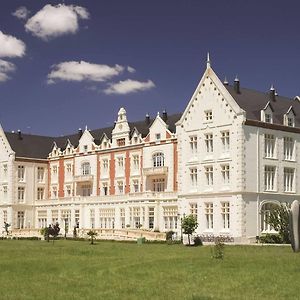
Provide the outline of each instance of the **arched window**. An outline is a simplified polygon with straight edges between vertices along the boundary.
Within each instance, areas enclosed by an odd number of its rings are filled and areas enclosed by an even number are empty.
[[[276,232],[272,226],[267,223],[268,217],[269,217],[271,212],[277,205],[276,203],[266,202],[268,203],[264,203],[261,208],[261,232]]]
[[[157,152],[159,153],[155,153],[152,158],[153,158],[153,167],[160,167],[164,166],[164,154],[161,152]]]
[[[90,164],[89,162],[85,162],[83,163],[82,163],[81,167],[82,171],[82,175],[90,175],[91,171]]]

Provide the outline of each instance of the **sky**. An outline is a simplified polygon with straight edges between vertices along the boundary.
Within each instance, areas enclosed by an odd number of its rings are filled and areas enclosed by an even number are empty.
[[[113,126],[119,107],[125,107],[129,121],[143,120],[147,112],[152,117],[166,109],[169,114],[183,112],[206,68],[206,55],[209,50],[213,69],[222,81],[226,77],[231,84],[238,75],[241,86],[267,92],[273,83],[279,95],[293,97],[300,94],[300,48],[299,1],[255,0],[250,1],[154,0],[91,0],[73,1],[1,0],[0,8],[0,122],[5,131],[19,130],[33,134],[57,136],[73,133],[87,125],[89,129]]]

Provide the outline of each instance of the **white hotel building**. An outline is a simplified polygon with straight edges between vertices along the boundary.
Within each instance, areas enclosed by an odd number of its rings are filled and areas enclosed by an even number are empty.
[[[70,228],[77,225],[83,230],[93,228],[97,230],[126,231],[141,228],[146,231],[177,231],[180,235],[180,219],[185,215],[192,214],[196,216],[199,224],[197,233],[203,235],[227,235],[239,242],[246,242],[271,229],[263,220],[273,204],[299,199],[300,180],[298,160],[300,156],[300,98],[290,99],[277,95],[273,87],[267,94],[242,88],[237,78],[232,86],[226,82],[222,83],[212,69],[209,60],[206,69],[184,112],[180,114],[168,116],[166,111],[152,119],[147,115],[144,121],[128,123],[125,109],[120,109],[114,126],[91,131],[86,129],[70,136],[58,137],[49,137],[6,132],[0,128],[0,223],[9,222],[13,233],[28,232],[57,222]]]

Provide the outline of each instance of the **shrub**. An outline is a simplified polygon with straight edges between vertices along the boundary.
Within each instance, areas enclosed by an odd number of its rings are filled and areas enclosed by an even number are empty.
[[[174,232],[175,231],[170,231],[166,232],[166,239],[167,241],[172,240],[172,239]]]
[[[283,244],[284,242],[284,241],[281,235],[277,234],[264,234],[260,236],[259,240],[261,243],[270,244]]]
[[[201,238],[198,236],[197,235],[194,239],[194,246],[202,246],[203,244]]]
[[[218,237],[216,237],[215,240],[215,244],[213,249],[213,253],[212,257],[216,259],[223,259],[224,257],[224,244],[222,240],[222,238]]]

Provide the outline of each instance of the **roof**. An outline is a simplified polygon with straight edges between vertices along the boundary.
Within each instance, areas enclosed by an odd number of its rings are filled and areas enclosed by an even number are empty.
[[[60,137],[54,137],[35,135],[21,133],[21,140],[18,133],[5,132],[7,138],[12,150],[16,153],[16,157],[20,157],[40,159],[46,159],[51,151],[54,143],[55,142],[60,149],[65,149],[68,139],[71,143],[75,148],[78,145],[80,137],[78,133],[73,134]],[[148,134],[150,127],[154,120],[155,119],[150,119],[149,125],[144,121],[128,122],[131,132],[136,128],[140,134],[144,137]],[[111,138],[111,134],[114,127],[107,127],[89,131],[94,138],[94,142],[99,145],[101,138],[105,133],[110,140]],[[181,113],[168,116],[167,120],[166,122],[170,131],[176,133],[176,127],[175,123],[180,119]]]
[[[246,118],[248,119],[261,121],[261,116],[260,111],[265,108],[268,101],[272,107],[273,111],[273,123],[283,125],[283,118],[284,114],[288,112],[289,109],[292,105],[295,116],[295,125],[300,128],[300,103],[298,100],[294,100],[290,98],[277,95],[276,97],[276,101],[273,101],[270,99],[269,92],[261,92],[245,88],[240,87],[240,93],[236,93],[233,86],[229,85],[225,85],[225,86],[231,95],[242,109],[246,111]]]

